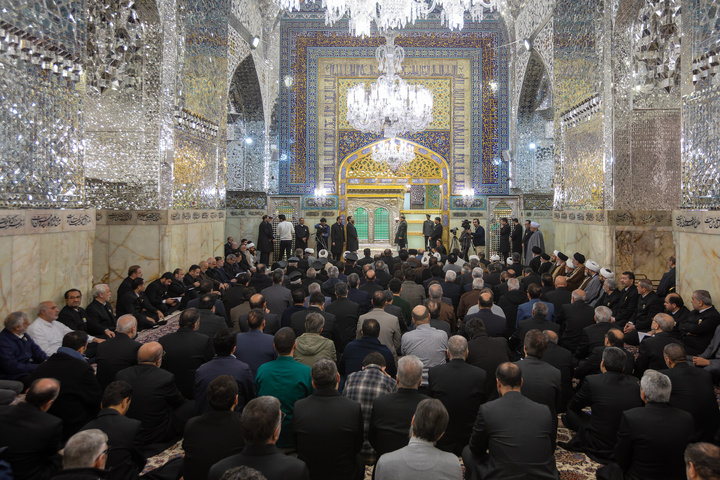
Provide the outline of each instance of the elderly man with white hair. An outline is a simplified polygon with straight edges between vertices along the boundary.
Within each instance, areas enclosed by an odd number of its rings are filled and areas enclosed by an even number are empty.
[[[541,253],[545,251],[545,247],[543,233],[539,230],[540,224],[536,222],[530,222],[530,229],[533,233],[528,240],[525,249],[525,257],[526,264],[529,264],[533,257],[533,247],[538,247],[541,249]]]
[[[602,292],[602,286],[600,272],[601,269],[599,264],[593,260],[587,260],[585,272],[586,278],[581,285],[579,289],[585,291],[585,302],[591,306],[593,306],[599,298]]]
[[[59,311],[55,302],[50,301],[40,302],[38,309],[38,317],[27,329],[28,334],[48,356],[54,354],[62,344],[63,337],[68,333],[73,332],[70,328],[58,321]],[[88,342],[102,343],[104,341],[88,335]]]

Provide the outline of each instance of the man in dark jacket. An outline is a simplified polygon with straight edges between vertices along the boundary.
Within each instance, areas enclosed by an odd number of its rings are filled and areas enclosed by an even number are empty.
[[[161,277],[153,281],[147,287],[145,293],[151,305],[166,315],[176,310],[178,304],[176,300],[169,298],[168,289],[173,280],[173,276],[171,272],[165,272]]]
[[[511,243],[511,249],[512,253],[522,254],[523,234],[523,230],[517,218],[512,218],[513,226],[512,224]]]
[[[263,215],[259,228],[257,249],[261,252],[260,263],[267,265],[270,259],[270,254],[273,250],[274,242],[274,237],[272,223],[272,216],[268,215]]]
[[[465,326],[465,333],[468,339],[468,356],[465,361],[469,364],[480,368],[486,372],[494,372],[500,364],[508,361],[508,350],[507,339],[503,338],[495,338],[489,337],[481,320],[477,319],[469,321]],[[487,396],[487,401],[496,399],[498,394],[495,384],[494,376],[490,374],[486,376],[486,382],[484,390]]]
[[[47,412],[63,420],[63,439],[68,439],[97,414],[102,392],[92,367],[83,355],[87,347],[87,333],[77,330],[66,334],[63,338],[62,345],[47,361],[36,368],[30,376],[29,381],[41,378],[54,378],[60,382],[60,391],[58,397]]]
[[[348,216],[347,221],[346,231],[347,235],[347,251],[354,252],[358,251],[359,245],[359,240],[357,230],[355,226],[355,221],[353,216]]]
[[[500,229],[499,233],[500,237],[499,250],[501,257],[502,261],[504,261],[510,256],[511,250],[510,238],[511,234],[511,228],[508,223],[508,219],[504,217],[500,219]]]
[[[712,299],[708,291],[702,290],[697,290],[692,293],[691,302],[694,309],[691,313],[690,317],[686,323],[680,325],[680,329],[682,335],[682,340],[685,345],[689,355],[698,355],[704,352],[712,340],[715,330],[720,324],[720,314],[715,308],[712,303]]]
[[[330,250],[332,253],[335,261],[340,261],[342,254],[344,250],[345,240],[345,231],[344,227],[342,223],[342,216],[338,216],[336,219],[336,223],[331,226],[330,239]]]
[[[117,373],[126,368],[137,364],[137,352],[141,345],[140,343],[134,340],[137,336],[137,320],[131,315],[124,315],[117,320],[116,336],[99,345],[97,351],[97,378],[102,388],[106,387],[114,380]]]
[[[680,341],[672,336],[672,332],[674,321],[670,315],[661,313],[656,315],[652,322],[651,327],[654,335],[645,337],[639,345],[639,354],[636,360],[634,373],[636,377],[641,378],[644,373],[647,369],[662,370],[666,365],[663,352],[665,346],[672,343],[676,343],[682,345]]]
[[[20,380],[29,374],[47,359],[47,355],[26,332],[30,323],[26,312],[11,312],[4,320],[4,328],[0,333],[0,380]]]
[[[85,312],[87,316],[88,323],[98,325],[103,329],[103,334],[109,338],[113,337],[116,326],[116,320],[112,305],[110,303],[110,299],[112,295],[110,288],[105,284],[98,284],[93,287],[92,292],[93,299],[87,306]]]

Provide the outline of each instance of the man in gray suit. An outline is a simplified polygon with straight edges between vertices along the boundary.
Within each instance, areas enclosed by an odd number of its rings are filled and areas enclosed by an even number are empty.
[[[373,293],[372,298],[373,309],[367,313],[359,317],[356,329],[356,339],[362,339],[362,326],[365,320],[370,319],[376,320],[380,326],[379,342],[389,348],[395,358],[397,358],[397,353],[401,345],[401,332],[399,322],[397,317],[384,311],[386,300],[385,295],[383,291],[378,291]]]
[[[382,455],[375,466],[374,476],[376,480],[462,480],[462,473],[458,458],[451,453],[443,451],[435,447],[435,443],[442,437],[449,420],[448,412],[442,403],[436,399],[427,399],[419,402],[411,423],[411,437],[407,446],[395,451]],[[408,469],[407,465],[413,465],[412,469]]]
[[[269,313],[280,316],[285,310],[293,305],[291,291],[283,285],[284,273],[282,269],[278,268],[273,271],[271,275],[273,285],[264,289],[260,293],[265,297],[268,310],[269,308]]]
[[[434,223],[431,219],[431,215],[426,213],[426,219],[423,223],[424,246],[427,250],[430,246],[430,236],[432,236]]]
[[[517,365],[505,361],[496,370],[496,383],[500,398],[485,404],[480,407],[470,440],[469,446],[464,449],[462,456],[468,480],[489,480],[515,478],[525,478],[558,480],[558,473],[555,464],[552,421],[548,407],[534,402],[523,396],[520,392],[523,383],[522,372]]]

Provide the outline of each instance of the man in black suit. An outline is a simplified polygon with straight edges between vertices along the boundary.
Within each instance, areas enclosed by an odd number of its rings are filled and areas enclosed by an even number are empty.
[[[205,335],[211,339],[218,331],[233,325],[223,316],[216,314],[216,307],[217,297],[213,294],[207,293],[200,296],[197,309],[193,308],[188,308],[185,312],[192,310],[198,312],[199,318],[197,329],[197,333]]]
[[[266,265],[270,262],[270,254],[273,250],[274,239],[272,223],[272,216],[268,215],[263,215],[262,220],[259,226],[258,239],[258,249],[261,253],[260,258],[260,263]]]
[[[151,305],[144,293],[146,285],[143,277],[139,277],[132,280],[132,290],[124,293],[123,297],[118,298],[117,309],[118,316],[128,315],[133,315],[136,319],[138,323],[138,328],[142,330],[151,328],[161,320],[164,320],[164,314]]]
[[[255,289],[248,286],[250,279],[249,273],[242,273],[237,277],[237,281],[223,294],[222,300],[224,307],[224,311],[229,315],[233,308],[245,302],[249,301],[251,296],[255,294]]]
[[[635,276],[633,272],[627,271],[622,273],[620,282],[622,287],[620,299],[617,305],[613,310],[613,316],[615,319],[616,327],[624,329],[625,325],[634,317],[637,310],[639,293],[635,284]]]
[[[712,442],[720,424],[720,412],[718,408],[712,377],[710,373],[691,365],[686,361],[687,357],[684,347],[680,344],[670,343],[664,347],[664,358],[668,368],[660,371],[671,379],[672,390],[669,402],[671,406],[687,411],[693,416],[695,427],[695,439],[699,441]]]
[[[465,361],[469,364],[480,368],[486,372],[494,372],[500,364],[508,361],[508,347],[506,338],[495,338],[489,337],[481,320],[476,319],[468,322],[465,326],[465,334],[469,340],[468,343],[468,356]],[[495,387],[495,383],[493,375],[486,375],[486,382],[484,390],[488,400],[493,400],[497,398],[498,393]]]
[[[105,284],[98,284],[93,287],[92,292],[93,299],[87,306],[85,310],[88,323],[97,325],[103,329],[103,334],[108,338],[113,338],[116,325],[115,315],[110,300],[112,294],[110,288]]]
[[[585,452],[594,460],[604,464],[610,461],[617,441],[617,431],[622,413],[627,410],[642,406],[637,378],[622,373],[626,363],[626,351],[616,347],[608,347],[604,349],[601,365],[602,373],[587,376],[582,386],[569,403],[567,413],[562,418],[564,425],[577,433],[570,441],[560,446],[568,450]],[[591,407],[592,415],[582,412],[585,407]]]
[[[430,238],[430,245],[434,248],[440,248],[440,250],[445,250],[442,247],[442,240],[443,228],[442,221],[440,217],[435,217],[431,235]]]
[[[319,359],[312,368],[312,384],[315,389],[315,393],[295,403],[293,418],[294,443],[298,451],[298,458],[305,462],[312,478],[317,480],[354,479],[364,476],[364,465],[358,456],[363,444],[363,417],[360,403],[340,395],[337,389],[340,379],[335,363],[327,359]]]
[[[534,330],[538,330],[541,332],[545,330],[551,330],[558,334],[560,326],[555,323],[547,320],[548,308],[547,304],[540,302],[536,302],[532,308],[532,317],[528,319],[521,321],[519,327],[513,334],[509,341],[511,348],[515,348],[522,356],[523,344],[529,331]]]
[[[142,269],[139,265],[133,265],[128,268],[128,276],[123,280],[118,288],[116,298],[118,300],[123,297],[125,293],[133,290],[133,280],[137,278],[142,278],[143,274]]]
[[[83,331],[95,337],[103,339],[110,338],[112,331],[98,323],[89,319],[85,310],[80,306],[82,298],[82,293],[76,289],[71,289],[65,292],[64,296],[66,304],[59,313],[57,320],[67,326],[72,330],[78,330]],[[97,345],[91,346],[93,356]]]
[[[612,328],[619,328],[612,322],[612,311],[607,307],[601,306],[595,308],[595,324],[584,328],[582,332],[577,350],[575,352],[575,357],[580,360],[587,358],[594,348],[599,347],[604,345],[605,334]]]
[[[358,304],[360,308],[360,315],[364,314],[372,308],[371,304],[372,294],[364,290],[359,289],[360,277],[354,273],[349,275],[347,281],[348,293],[347,298],[352,301]]]
[[[0,445],[8,447],[0,455],[0,459],[9,462],[15,480],[47,480],[60,469],[60,457],[57,452],[61,449],[62,421],[47,412],[59,394],[60,385],[57,380],[50,378],[41,378],[32,383],[23,402],[13,405],[0,406]]]
[[[493,480],[512,478],[523,479],[527,478],[547,480],[557,480],[558,474],[555,463],[554,450],[554,431],[548,408],[532,401],[520,393],[523,381],[522,371],[517,365],[507,362],[500,365],[495,373],[497,389],[501,398],[480,406],[468,446],[464,450],[462,456],[466,471],[466,478],[472,479]]]
[[[567,288],[567,277],[563,275],[555,277],[554,284],[555,288],[553,291],[543,294],[543,300],[553,304],[555,312],[558,312],[559,321],[562,314],[562,309],[564,305],[571,303],[572,299],[572,293]]]
[[[570,351],[558,345],[558,337],[556,333],[550,330],[546,330],[542,332],[548,338],[547,349],[542,358],[543,361],[551,365],[559,370],[561,374],[561,400],[558,409],[558,413],[563,413],[574,393],[573,384],[572,385],[574,359]]]
[[[336,219],[336,223],[331,226],[330,239],[330,243],[329,247],[335,261],[341,261],[341,256],[344,250],[345,238],[345,229],[342,223],[342,216],[338,216]]]
[[[250,278],[249,286],[254,288],[257,293],[268,287],[272,286],[272,279],[267,275],[266,270],[266,264],[262,263],[257,264],[255,274]]]
[[[284,310],[288,308],[292,305],[292,300],[291,291],[283,285],[284,274],[282,269],[275,269],[271,274],[272,286],[264,288],[260,293],[265,297],[269,313],[276,315],[281,316]]]
[[[141,426],[141,421],[125,417],[132,399],[132,388],[127,382],[117,381],[110,384],[104,391],[101,404],[102,408],[95,419],[86,424],[81,430],[96,429],[100,430],[108,436],[108,444],[112,446],[108,453],[105,468],[112,472],[108,475],[108,480],[129,480],[136,479],[145,467],[146,459],[138,447],[138,437]]]
[[[462,293],[462,286],[456,283],[457,277],[457,273],[449,269],[445,274],[444,280],[440,284],[443,290],[443,295],[451,299],[454,308],[456,309],[459,303],[460,298]]]
[[[194,399],[193,388],[196,370],[202,365],[212,359],[214,355],[214,351],[211,338],[206,335],[197,332],[200,318],[200,313],[195,309],[187,309],[180,314],[178,331],[162,336],[158,341],[162,346],[165,353],[161,367],[174,375],[176,385],[186,399]]]
[[[663,300],[653,292],[653,286],[651,281],[647,279],[641,279],[638,283],[637,287],[638,293],[638,304],[634,316],[628,321],[623,330],[626,335],[626,343],[633,345],[639,345],[639,340],[638,332],[647,332],[651,329],[652,321],[655,315],[663,311]]]
[[[185,480],[204,480],[207,476],[210,469],[214,464],[232,455],[240,453],[245,445],[241,435],[242,431],[241,416],[235,409],[238,402],[238,389],[235,379],[229,375],[221,375],[210,382],[207,389],[207,400],[212,410],[202,415],[189,420],[184,431],[183,448],[185,453],[183,463],[183,476]]]
[[[616,347],[626,352],[626,361],[622,373],[626,375],[632,375],[634,370],[635,360],[634,354],[624,350],[624,334],[618,329],[612,328],[606,332],[604,340],[604,345],[593,348],[591,353],[586,360],[582,360],[575,369],[574,373],[574,377],[580,380],[580,388],[586,376],[601,373],[600,368],[604,351],[608,346]]]
[[[374,399],[368,439],[377,453],[378,459],[382,454],[398,450],[408,444],[408,432],[411,425],[411,421],[418,404],[429,397],[417,392],[422,380],[423,362],[415,356],[410,355],[399,358],[397,379],[399,390],[395,393],[382,395]]]
[[[375,291],[384,290],[384,288],[376,282],[376,275],[374,270],[369,269],[364,273],[365,279],[365,284],[358,286],[359,289],[368,293],[368,295],[372,295]]]
[[[305,225],[305,218],[300,218],[297,225],[294,227],[295,233],[295,245],[296,249],[304,249],[308,247],[308,241],[310,237],[309,229],[307,225]]]
[[[669,257],[668,262],[669,271],[664,274],[661,279],[657,290],[657,294],[662,298],[675,291],[676,275],[676,259],[674,255]]]
[[[347,286],[344,282],[340,282],[335,285],[335,290],[336,300],[326,307],[326,312],[335,315],[336,319],[336,325],[340,332],[341,341],[340,344],[340,350],[337,350],[338,354],[344,351],[345,346],[356,338],[357,323],[360,315],[360,308],[358,304],[352,301],[347,298],[348,290]]]
[[[241,427],[240,432],[246,444],[245,448],[238,454],[229,457],[214,464],[207,475],[207,480],[219,480],[226,471],[236,466],[246,466],[261,472],[267,480],[309,480],[308,468],[302,460],[283,454],[275,445],[280,434],[282,412],[280,408],[280,402],[275,397],[263,396],[250,401],[243,411],[241,418]]]
[[[500,255],[503,261],[509,257],[511,252],[511,247],[510,238],[512,231],[507,218],[504,217],[500,219],[500,229],[499,233],[500,237],[499,249]]]
[[[570,304],[563,305],[558,316],[558,321],[560,324],[560,346],[569,350],[572,352],[576,351],[581,339],[583,329],[594,324],[594,309],[585,302],[585,292],[579,289],[572,292]]]
[[[128,411],[128,417],[142,421],[142,426],[138,442],[152,452],[156,453],[163,450],[180,438],[185,424],[193,411],[194,404],[184,398],[176,386],[173,375],[169,372],[160,368],[164,353],[162,345],[156,342],[143,344],[138,351],[138,364],[118,372],[115,379],[125,381],[132,386],[134,399]]]
[[[336,322],[336,316],[324,310],[325,298],[322,293],[312,293],[309,299],[309,309],[297,312],[291,317],[291,326],[297,338],[305,332],[305,321],[307,316],[311,313],[319,313],[324,317],[325,323],[322,330],[321,335],[333,341],[334,342],[336,351],[342,346],[342,339],[340,329]]]
[[[54,378],[60,382],[60,392],[48,413],[54,415],[63,420],[63,440],[67,439],[74,434],[91,419],[96,415],[100,402],[102,391],[93,369],[84,356],[87,346],[87,333],[77,330],[66,334],[63,338],[61,347],[48,360],[37,367],[30,376],[28,382],[41,378]]]
[[[163,275],[149,284],[146,289],[145,294],[151,305],[160,311],[165,315],[167,315],[175,311],[178,307],[178,302],[169,296],[168,290],[173,280],[173,274],[170,272],[165,272]]]
[[[523,230],[517,218],[513,218],[512,221],[511,244],[511,252],[514,253],[522,254],[523,238]]]
[[[674,324],[672,317],[667,314],[662,313],[655,315],[651,325],[653,335],[645,337],[639,345],[639,354],[636,360],[635,365],[634,373],[636,377],[641,378],[643,374],[647,369],[662,370],[666,365],[663,354],[663,350],[666,345],[673,343],[681,344],[680,341],[672,336],[672,331]]]
[[[594,306],[605,306],[614,311],[616,310],[622,298],[623,294],[617,287],[617,281],[613,278],[606,278],[603,283],[602,287],[602,291],[600,296]]]
[[[123,315],[117,321],[116,336],[98,345],[97,354],[97,377],[101,387],[105,388],[114,380],[117,372],[126,368],[137,364],[137,352],[141,345],[140,343],[134,340],[137,336],[137,320],[131,315]]]
[[[446,408],[450,415],[448,425],[443,436],[437,443],[438,448],[460,455],[464,447],[468,443],[478,408],[485,400],[486,395],[485,388],[487,376],[485,371],[465,362],[468,355],[468,342],[463,336],[455,335],[448,340],[447,354],[450,361],[430,368],[428,372],[428,392],[431,397],[439,399]]]
[[[672,331],[673,336],[677,338],[681,338],[680,325],[686,322],[690,316],[690,311],[684,305],[682,297],[675,293],[670,293],[665,297],[664,302],[665,312],[671,316],[675,324]]]
[[[682,334],[682,340],[685,345],[689,355],[699,355],[709,346],[717,327],[720,326],[720,314],[715,308],[712,303],[712,299],[708,291],[704,290],[697,290],[692,293],[691,302],[694,310],[692,311],[689,319],[684,323],[680,325],[680,330]]]
[[[523,383],[521,391],[522,395],[535,402],[545,405],[550,409],[552,422],[554,427],[553,434],[553,446],[555,441],[557,425],[557,412],[560,406],[562,390],[561,374],[559,370],[548,363],[541,361],[547,348],[548,340],[541,330],[531,329],[524,337],[524,347],[525,358],[514,363],[522,370]]]
[[[478,302],[479,312],[470,315],[466,315],[463,321],[466,323],[473,319],[478,319],[483,321],[487,334],[491,337],[506,337],[506,319],[495,314],[491,310],[493,306],[493,295],[488,291],[480,294],[478,298]]]
[[[654,370],[647,370],[640,382],[641,396],[646,405],[625,411],[622,415],[617,435],[618,440],[615,449],[615,460],[628,478],[669,479],[683,478],[685,471],[683,452],[693,438],[694,430],[693,418],[688,412],[672,407],[668,403],[671,395],[672,385],[668,377]]]

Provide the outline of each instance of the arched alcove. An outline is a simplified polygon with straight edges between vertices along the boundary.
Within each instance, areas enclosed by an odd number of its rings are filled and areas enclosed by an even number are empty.
[[[266,130],[262,96],[257,71],[252,55],[248,55],[236,68],[231,79],[228,96],[228,101],[227,188],[229,196],[234,191],[251,191],[258,192],[265,191],[264,177],[265,169],[265,143]]]

